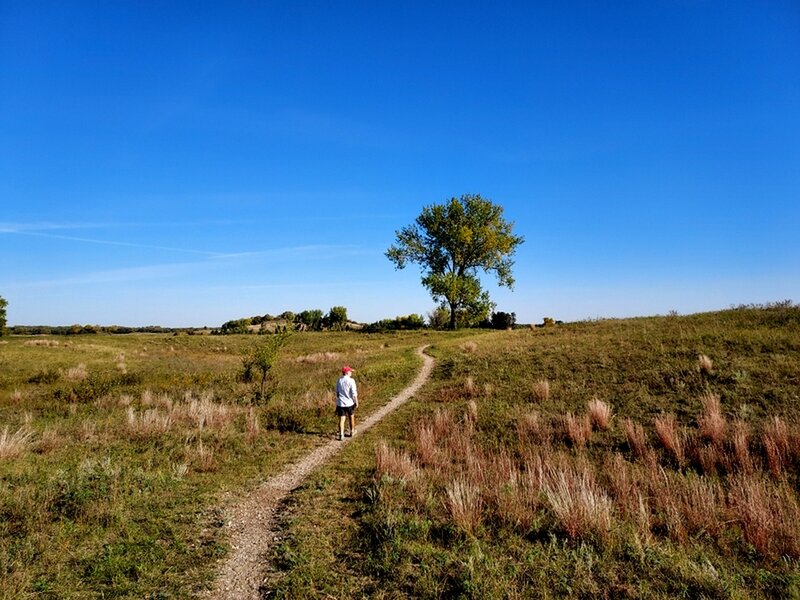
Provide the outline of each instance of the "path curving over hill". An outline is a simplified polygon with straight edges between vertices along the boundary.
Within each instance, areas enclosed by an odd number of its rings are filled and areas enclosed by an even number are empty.
[[[348,437],[344,442],[332,440],[308,453],[300,459],[284,467],[281,471],[226,509],[225,519],[231,550],[220,567],[213,590],[203,597],[224,600],[258,600],[260,586],[264,578],[266,560],[277,535],[276,520],[276,511],[279,504],[292,490],[298,487],[313,470],[328,460],[352,440]],[[409,400],[427,381],[433,369],[434,359],[424,353],[425,346],[416,351],[423,359],[423,366],[412,383],[383,406],[358,424],[359,436],[384,417]]]

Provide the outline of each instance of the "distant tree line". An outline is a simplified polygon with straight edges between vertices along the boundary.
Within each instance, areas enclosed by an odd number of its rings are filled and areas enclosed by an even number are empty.
[[[109,326],[72,324],[68,326],[53,326],[41,325],[25,326],[19,325],[6,328],[8,333],[14,335],[80,335],[105,333],[110,334],[145,333],[182,333],[193,335],[204,330],[206,328],[176,328],[157,326],[134,327],[113,325]]]
[[[212,332],[220,335],[243,334],[280,333],[293,330],[301,331],[343,330],[348,328],[350,323],[348,319],[347,310],[345,306],[334,306],[326,314],[320,309],[309,309],[298,312],[286,311],[277,316],[268,314],[231,320],[224,323],[219,329]]]

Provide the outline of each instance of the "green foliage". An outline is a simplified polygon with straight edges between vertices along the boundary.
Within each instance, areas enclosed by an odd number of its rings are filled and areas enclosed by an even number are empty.
[[[348,323],[347,310],[345,306],[333,306],[325,317],[325,326],[336,331],[345,329]]]
[[[7,331],[7,308],[8,302],[0,295],[0,337],[6,335]]]
[[[448,327],[450,316],[450,311],[441,305],[433,310],[427,315],[428,319],[428,324],[431,329],[442,330]]]
[[[410,262],[417,263],[423,271],[422,283],[430,292],[434,300],[450,308],[450,327],[454,329],[459,322],[468,324],[485,320],[493,306],[487,293],[482,290],[478,276],[480,271],[495,273],[499,285],[513,288],[514,280],[512,275],[513,257],[517,246],[523,242],[523,237],[512,234],[513,224],[503,219],[503,208],[478,195],[465,195],[445,203],[426,206],[413,224],[398,231],[396,243],[387,250],[386,255],[400,270]]]
[[[249,327],[252,323],[251,318],[244,318],[225,322],[220,329],[220,333],[224,335],[239,334],[245,334],[250,332]]]
[[[305,310],[295,315],[294,322],[299,325],[304,325],[307,329],[317,331],[322,329],[323,321],[323,311],[319,309],[315,309],[311,310]]]
[[[499,311],[492,314],[491,323],[492,328],[497,329],[509,329],[514,327],[516,323],[516,315],[514,312],[508,313]]]
[[[411,314],[406,316],[398,316],[393,319],[386,319],[378,321],[369,325],[365,329],[366,332],[379,332],[390,331],[417,330],[425,328],[425,320],[421,315],[415,314]]]
[[[248,381],[254,380],[254,373],[258,377],[259,389],[256,396],[257,401],[267,400],[267,386],[271,372],[279,357],[280,350],[288,341],[291,336],[291,332],[281,332],[261,338],[259,342],[253,347],[243,360],[243,380]]]

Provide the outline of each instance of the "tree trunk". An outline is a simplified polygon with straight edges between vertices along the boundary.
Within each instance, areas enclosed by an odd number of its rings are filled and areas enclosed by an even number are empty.
[[[450,320],[449,327],[452,331],[456,329],[456,305],[451,303],[450,308]]]

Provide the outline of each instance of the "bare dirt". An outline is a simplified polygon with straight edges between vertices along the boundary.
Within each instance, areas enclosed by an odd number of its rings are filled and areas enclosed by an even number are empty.
[[[219,568],[214,588],[203,597],[224,600],[258,600],[260,587],[268,567],[268,556],[279,535],[277,526],[281,501],[293,490],[300,486],[310,473],[342,449],[346,444],[357,442],[360,435],[411,398],[429,378],[434,362],[431,357],[423,353],[424,347],[417,351],[424,361],[423,366],[412,383],[387,403],[358,424],[357,436],[343,441],[331,440],[309,452],[299,460],[284,467],[280,472],[225,508],[225,525],[231,550]]]

